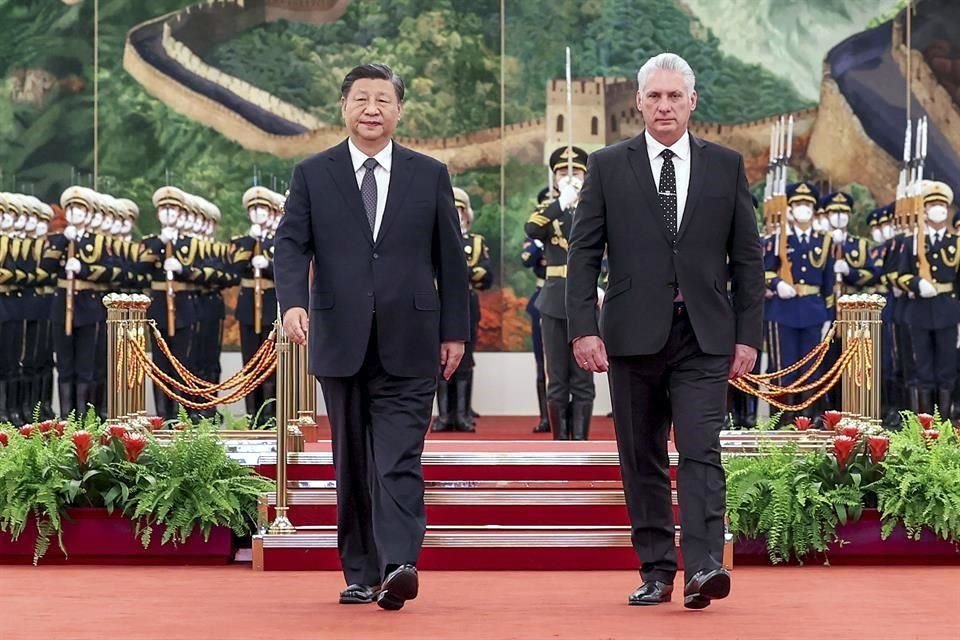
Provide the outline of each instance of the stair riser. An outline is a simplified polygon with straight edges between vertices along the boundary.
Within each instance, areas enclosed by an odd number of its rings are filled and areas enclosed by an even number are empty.
[[[545,481],[561,481],[620,480],[619,465],[514,465],[425,465],[423,470],[425,480],[430,481],[510,480]],[[287,467],[288,479],[292,481],[331,480],[335,479],[333,466],[328,464],[292,464]],[[266,477],[275,478],[277,469],[272,465],[259,465],[256,470]],[[676,479],[676,467],[670,466],[671,479]]]

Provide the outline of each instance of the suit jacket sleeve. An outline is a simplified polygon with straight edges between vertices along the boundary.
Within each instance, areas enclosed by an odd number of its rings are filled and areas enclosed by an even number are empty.
[[[582,336],[599,335],[597,316],[597,284],[607,240],[606,233],[606,205],[602,188],[602,172],[594,155],[589,155],[586,176],[574,217],[569,244],[566,298],[566,306],[568,322],[568,337],[571,341]]]
[[[438,209],[435,223],[433,243],[433,260],[438,291],[441,303],[440,341],[467,341],[469,337],[469,284],[466,262],[464,258],[459,225],[459,218],[453,199],[452,187],[447,169],[444,165],[439,171],[437,202]],[[279,254],[275,261],[279,267]]]
[[[762,346],[763,308],[765,287],[764,278],[764,266],[759,233],[742,157],[739,157],[736,200],[734,216],[727,242],[732,282],[733,305],[736,318],[736,343],[754,347],[759,351]]]
[[[288,309],[297,307],[309,309],[309,266],[313,251],[310,198],[302,166],[297,165],[294,169],[288,196],[285,203],[285,212],[277,229],[274,248],[274,274],[277,297],[282,317]]]

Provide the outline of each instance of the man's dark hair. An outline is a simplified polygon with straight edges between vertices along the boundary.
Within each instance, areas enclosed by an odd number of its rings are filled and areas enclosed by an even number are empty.
[[[346,98],[354,82],[359,79],[380,79],[389,80],[393,85],[399,102],[402,102],[405,90],[404,83],[401,77],[392,70],[389,66],[379,63],[371,63],[358,66],[352,69],[345,77],[341,86],[341,94],[342,98]]]

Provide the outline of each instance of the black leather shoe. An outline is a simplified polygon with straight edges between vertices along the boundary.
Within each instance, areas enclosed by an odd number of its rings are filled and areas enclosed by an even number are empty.
[[[710,571],[700,571],[695,574],[687,581],[684,592],[684,607],[691,609],[702,609],[710,605],[711,601],[725,598],[729,595],[731,587],[731,578],[729,572],[725,569],[722,568]]]
[[[358,584],[352,584],[340,593],[339,604],[369,604],[375,602],[378,591],[378,587]]]
[[[645,582],[632,593],[628,599],[629,605],[634,606],[647,606],[670,602],[672,598],[673,585],[659,581]]]
[[[413,565],[405,564],[392,571],[382,583],[381,590],[377,597],[377,605],[386,610],[398,610],[402,608],[407,600],[415,599],[418,594],[418,574],[416,569]]]

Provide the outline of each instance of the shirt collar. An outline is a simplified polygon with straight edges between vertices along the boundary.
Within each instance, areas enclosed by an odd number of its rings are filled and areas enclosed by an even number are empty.
[[[688,131],[684,131],[684,133],[674,144],[669,147],[676,157],[684,161],[688,160],[690,156],[690,139]],[[646,141],[649,160],[652,160],[660,155],[663,150],[667,147],[658,141],[645,129],[644,134]]]
[[[360,171],[365,160],[369,157],[356,146],[351,139],[348,138],[348,146],[355,174]],[[392,160],[393,143],[391,139],[386,146],[379,152],[374,157],[382,168],[389,173],[391,169]]]

